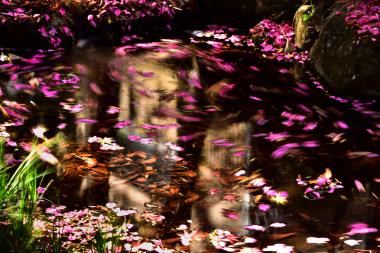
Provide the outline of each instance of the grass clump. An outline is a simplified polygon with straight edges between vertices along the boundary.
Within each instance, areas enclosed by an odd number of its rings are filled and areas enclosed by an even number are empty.
[[[33,145],[31,151],[21,163],[16,167],[9,167],[5,160],[4,139],[0,139],[0,227],[3,233],[0,233],[0,239],[3,243],[3,252],[32,252],[33,234],[33,218],[36,212],[39,201],[42,197],[44,190],[40,185],[42,178],[51,171],[40,171],[42,163],[40,158],[41,154],[41,146]]]

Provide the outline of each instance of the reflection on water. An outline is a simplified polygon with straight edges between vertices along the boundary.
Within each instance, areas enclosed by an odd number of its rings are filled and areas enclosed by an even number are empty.
[[[108,198],[109,202],[117,203],[123,207],[135,208],[139,210],[145,210],[145,203],[151,203],[152,199],[148,194],[140,190],[128,181],[116,175],[111,175],[108,180],[109,187]]]
[[[119,107],[121,111],[118,117],[118,121],[131,120],[135,126],[147,124],[158,125],[176,125],[178,121],[174,118],[159,117],[156,113],[157,108],[164,106],[171,109],[176,109],[177,99],[173,96],[169,96],[179,89],[180,82],[177,77],[175,70],[164,64],[156,60],[152,59],[152,55],[147,54],[136,57],[129,57],[118,62],[112,63],[119,66],[119,71],[126,74],[121,78],[119,97]],[[173,128],[161,129],[154,139],[159,143],[163,143],[170,142],[175,143],[177,139],[177,128]],[[118,130],[118,138],[125,138],[131,134],[139,134],[136,129],[125,128]],[[141,75],[136,73],[142,73]]]
[[[39,94],[37,89],[10,89],[10,83],[3,83],[7,97],[29,104],[31,99],[38,105],[40,118],[32,117],[26,121],[26,127],[44,122],[51,131],[64,122],[67,126],[61,130],[67,135],[65,156],[55,186],[60,192],[60,202],[74,208],[82,205],[115,202],[121,206],[141,209],[154,208],[157,212],[173,215],[174,224],[180,224],[191,218],[191,229],[208,232],[216,228],[230,231],[238,235],[256,236],[264,243],[279,240],[298,247],[304,252],[322,252],[336,248],[350,224],[360,222],[374,226],[379,223],[378,180],[380,122],[377,101],[365,103],[330,96],[319,88],[316,79],[294,80],[287,66],[281,66],[259,58],[254,53],[232,50],[202,50],[173,41],[125,46],[117,50],[117,54],[108,48],[97,47],[77,48],[67,56],[54,59],[41,70],[35,65],[34,76],[41,76],[40,83],[48,82],[41,77],[63,69],[61,65],[68,65],[70,70],[79,76],[78,88],[68,91],[58,85],[50,88],[59,90],[60,94],[51,98]],[[329,167],[335,177],[343,184],[344,188],[332,192],[327,181],[312,201],[306,194],[308,186],[297,185],[297,176],[307,177],[309,186],[318,185],[310,180],[320,175]],[[374,237],[360,234],[354,238],[363,242],[357,247],[362,249],[375,246]],[[304,243],[309,236],[333,238],[325,246]],[[199,240],[191,246],[192,252],[202,252],[209,248],[206,241]],[[115,138],[115,142],[101,140],[97,145],[87,143],[91,136]],[[243,228],[253,225],[266,227],[265,233],[260,234],[255,230]],[[27,130],[20,128],[18,135],[21,139],[26,138]],[[286,227],[270,226],[274,223],[285,223]],[[358,181],[365,188],[358,191]],[[280,195],[285,191],[290,196]]]
[[[230,231],[239,235],[244,235],[249,234],[247,230],[243,229],[243,226],[251,224],[250,209],[251,196],[247,190],[237,188],[232,192],[233,196],[241,201],[232,201],[225,199],[223,195],[212,195],[209,191],[223,189],[223,182],[215,174],[215,169],[222,169],[216,173],[224,173],[239,168],[243,170],[249,168],[250,153],[248,148],[244,151],[244,155],[234,156],[226,155],[226,149],[218,147],[213,144],[216,140],[226,139],[241,147],[250,147],[250,124],[246,122],[240,123],[224,124],[212,123],[205,133],[204,142],[201,152],[201,158],[198,167],[197,189],[205,191],[204,197],[192,206],[191,213],[191,218],[192,222],[191,227],[194,230],[208,231],[217,228]],[[198,241],[192,243],[190,248],[192,252],[201,252],[206,250],[207,246],[207,241]],[[239,216],[231,218],[235,211],[238,212]],[[231,216],[225,213],[230,212]]]
[[[211,126],[206,132],[204,142],[201,153],[201,161],[198,166],[198,173],[199,187],[203,186],[212,189],[212,188],[219,189],[223,187],[222,183],[215,176],[214,168],[225,170],[233,170],[237,168],[245,169],[249,168],[249,149],[245,150],[246,154],[237,156],[226,155],[226,150],[214,145],[212,141],[223,139],[227,139],[236,145],[244,147],[248,147],[250,143],[250,128],[248,123],[244,122],[242,123],[234,123],[223,126],[217,125]],[[192,217],[194,227],[201,226],[202,223],[216,228],[220,228],[235,232],[243,233],[242,227],[250,223],[249,214],[249,206],[250,198],[246,191],[237,189],[235,193],[242,202],[232,202],[223,200],[222,196],[217,197],[207,194],[203,199],[193,206]],[[223,210],[237,209],[240,213],[239,219],[233,220],[223,215]]]

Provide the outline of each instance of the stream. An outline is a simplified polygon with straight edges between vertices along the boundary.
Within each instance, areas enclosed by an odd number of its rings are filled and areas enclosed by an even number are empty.
[[[193,43],[188,38],[132,43],[115,48],[92,40],[80,40],[73,49],[62,51],[18,52],[10,50],[13,60],[0,62],[3,118],[16,123],[7,128],[11,139],[21,145],[31,140],[31,128],[42,126],[47,129],[45,136],[51,138],[58,134],[62,138],[54,152],[59,162],[46,198],[71,210],[110,203],[115,203],[122,208],[149,209],[166,216],[167,224],[161,233],[163,239],[171,239],[175,233],[174,228],[191,220],[189,228],[207,233],[217,228],[242,236],[255,236],[259,245],[280,244],[292,245],[300,252],[353,252],[348,244],[342,241],[352,240],[357,243],[356,249],[376,248],[379,242],[378,234],[357,232],[358,225],[363,231],[380,225],[379,207],[380,118],[379,101],[371,100],[367,101],[337,97],[329,94],[318,79],[309,70],[300,78],[298,64],[285,64],[269,59],[245,47],[213,47],[206,43]],[[191,242],[190,252],[213,252],[205,238]],[[307,237],[329,238],[328,244],[307,243]]]

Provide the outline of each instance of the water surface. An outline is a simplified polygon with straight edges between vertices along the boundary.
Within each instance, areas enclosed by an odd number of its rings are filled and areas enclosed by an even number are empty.
[[[362,101],[331,96],[311,73],[299,78],[298,67],[267,60],[249,49],[237,48],[213,48],[176,40],[162,41],[127,45],[116,49],[87,41],[66,52],[18,53],[24,57],[19,60],[15,55],[12,63],[5,63],[0,68],[12,79],[2,81],[3,106],[10,118],[23,123],[12,127],[12,138],[19,143],[30,139],[32,126],[42,125],[49,129],[46,134],[49,138],[61,131],[66,137],[56,152],[61,163],[48,196],[54,201],[74,209],[113,202],[125,208],[152,209],[167,216],[167,228],[162,232],[164,240],[174,236],[173,228],[190,220],[192,229],[209,232],[216,228],[230,231],[238,235],[251,235],[258,239],[259,246],[277,243],[283,243],[294,246],[301,252],[351,252],[352,248],[342,242],[347,239],[361,240],[355,249],[375,249],[380,238],[374,233],[350,235],[350,224],[364,223],[371,227],[379,227],[379,138],[380,134],[379,105],[377,101]],[[191,245],[191,252],[205,252],[210,249],[205,239]],[[306,237],[327,237],[331,240],[326,244],[307,244]],[[265,232],[243,228],[253,224],[265,227]],[[27,111],[3,101],[12,100],[25,105]]]

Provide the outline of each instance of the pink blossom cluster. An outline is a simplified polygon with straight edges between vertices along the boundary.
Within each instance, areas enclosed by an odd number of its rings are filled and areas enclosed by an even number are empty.
[[[11,120],[11,122],[8,122],[0,126],[5,129],[8,127],[17,126],[23,125],[25,120],[28,118],[27,114],[29,114],[30,110],[26,104],[19,103],[15,101],[3,100],[0,103],[3,113],[7,118]],[[7,131],[3,131],[3,137],[9,137],[8,133],[5,132]]]
[[[238,34],[242,32],[236,29],[223,26],[209,26],[206,30],[194,31],[191,38],[191,42],[195,44],[204,43],[211,45],[216,51],[230,46],[241,47],[252,47],[261,53],[263,57],[288,62],[294,61],[304,63],[308,60],[309,56],[308,51],[302,51],[298,49],[294,42],[294,30],[292,26],[285,23],[279,24],[267,19],[265,19],[258,23],[255,27],[251,28],[249,36],[245,34]]]
[[[109,150],[113,151],[122,150],[125,148],[117,144],[113,138],[108,137],[100,138],[102,137],[93,136],[88,138],[88,143],[94,144],[95,143],[100,144],[100,150]]]
[[[11,137],[11,134],[9,133],[7,128],[10,127],[14,126],[15,124],[11,122],[5,122],[7,123],[0,124],[0,141],[4,143],[5,143],[6,146],[14,147],[18,145],[17,144]],[[8,164],[12,164],[18,160],[16,160],[14,159],[13,154],[5,154],[5,159]],[[0,106],[2,106],[1,104],[0,102]]]
[[[133,209],[124,209],[117,207],[115,203],[107,203],[106,208],[88,208],[80,210],[69,211],[65,211],[66,206],[52,206],[46,209],[45,214],[40,214],[38,218],[34,222],[34,231],[38,238],[39,243],[44,246],[47,239],[52,244],[51,238],[59,238],[61,250],[72,252],[97,252],[92,251],[96,244],[99,233],[106,244],[109,252],[171,252],[173,251],[165,248],[160,239],[151,239],[145,238],[137,232],[137,227],[130,222],[135,220],[135,216],[139,213]],[[155,225],[163,220],[162,216],[145,211],[146,221]]]
[[[86,13],[87,17],[81,17],[84,25],[95,28],[101,26],[106,28],[113,24],[117,24],[123,36],[132,29],[133,22],[148,17],[150,18],[163,17],[169,20],[173,17],[175,9],[173,7],[176,3],[173,1],[139,0],[115,0],[95,1],[89,0],[81,1],[74,4],[67,1],[59,0],[50,1],[46,0],[35,3],[33,1],[11,0],[2,0],[0,3],[0,24],[10,24],[28,22],[36,24],[37,30],[40,36],[53,48],[59,48],[63,46],[63,41],[71,41],[75,38],[77,31],[73,24],[72,12],[81,13]]]
[[[47,73],[43,71],[33,75],[29,74],[40,67],[49,60],[53,60],[62,57],[61,52],[45,52],[40,51],[29,57],[23,57],[19,56],[0,65],[2,71],[10,76],[10,85],[15,89],[29,94],[32,93],[39,92],[48,98],[57,98],[62,92],[73,92],[79,89],[79,85],[80,79],[77,72],[73,71],[72,67],[63,66],[59,72],[55,71],[51,73]]]
[[[357,30],[357,34],[361,36],[368,36],[374,41],[378,40],[376,39],[380,34],[380,0],[366,0],[364,1],[351,1],[346,7],[346,11],[336,13],[341,14],[345,13],[345,21],[347,25],[353,27]]]
[[[172,19],[175,10],[172,6],[170,1],[142,0],[105,0],[104,2],[100,2],[100,4],[94,5],[88,13],[87,19],[91,26],[96,27],[99,25],[117,23],[122,26],[122,30],[126,32],[131,29],[131,22],[145,17],[153,17],[164,16]]]
[[[235,235],[228,231],[220,229],[216,229],[211,233],[209,235],[209,239],[212,245],[217,249],[222,250],[226,252],[238,252],[242,253],[247,252],[259,253],[264,252],[277,252],[290,253],[294,251],[294,247],[283,244],[268,245],[262,249],[255,247],[251,246],[256,243],[257,239],[252,237],[246,236],[239,236]],[[254,225],[249,226],[245,226],[251,228],[251,230],[261,231],[262,232],[266,230],[262,226]]]
[[[314,199],[324,199],[323,194],[328,193],[333,193],[338,189],[344,188],[343,187],[343,185],[336,179],[332,179],[332,175],[330,170],[326,169],[325,173],[321,175],[316,179],[314,180],[310,180],[302,179],[300,175],[299,175],[297,179],[297,184],[301,186],[307,186],[307,187],[304,193],[305,198],[316,200]]]
[[[239,241],[239,237],[235,235],[228,231],[220,229],[216,229],[212,232],[214,233],[209,234],[209,238],[212,245],[217,249],[223,250],[231,252],[235,251],[233,248],[235,243]]]
[[[254,27],[250,29],[251,39],[247,41],[247,44],[253,46],[257,47],[264,57],[269,58],[273,58],[279,61],[296,61],[302,63],[308,60],[308,51],[303,51],[297,52],[297,47],[294,42],[294,30],[292,26],[285,23],[279,24],[267,19],[263,20]]]
[[[202,41],[206,41],[206,43],[212,46],[217,49],[227,45],[231,45],[239,47],[244,46],[248,36],[244,35],[238,34],[236,29],[224,26],[211,25],[205,30],[199,30],[192,33],[193,37],[191,39],[193,43],[198,43]]]
[[[37,30],[43,39],[44,38],[54,49],[62,46],[62,39],[73,38],[73,32],[70,24],[62,24],[62,22],[57,22],[58,18],[64,20],[68,14],[62,1],[38,1],[38,3],[19,0],[2,0],[0,3],[1,10],[0,17],[0,24],[10,24],[27,22],[36,24]]]

